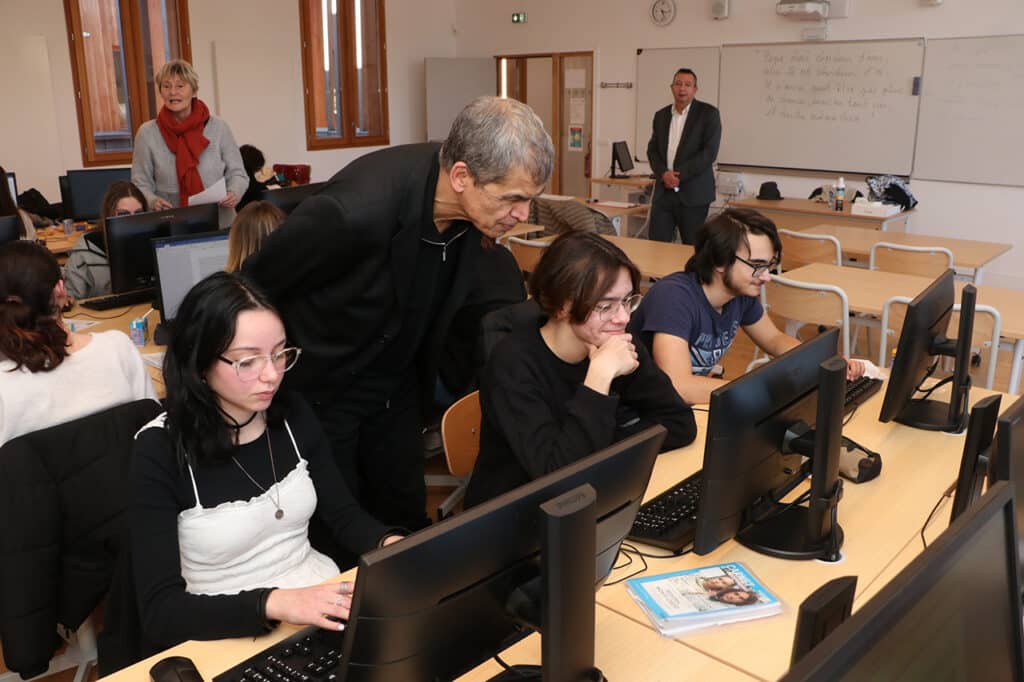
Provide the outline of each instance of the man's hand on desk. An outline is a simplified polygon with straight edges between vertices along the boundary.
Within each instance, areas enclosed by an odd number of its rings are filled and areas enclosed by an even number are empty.
[[[298,625],[313,625],[330,630],[343,630],[345,625],[327,617],[330,616],[344,621],[348,619],[352,601],[353,585],[350,581],[318,585],[305,588],[291,589],[274,589],[267,598],[266,607],[266,616],[268,620],[282,621]]]
[[[866,368],[864,361],[855,359],[848,359],[847,364],[847,380],[851,381],[859,378],[864,375]]]

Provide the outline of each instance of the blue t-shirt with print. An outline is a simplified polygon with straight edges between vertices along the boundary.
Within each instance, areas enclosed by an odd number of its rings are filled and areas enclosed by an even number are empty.
[[[653,353],[653,338],[655,333],[666,333],[685,339],[689,346],[692,370],[695,375],[705,376],[718,364],[733,342],[739,327],[754,324],[763,316],[763,308],[757,297],[737,296],[724,305],[720,313],[713,308],[706,296],[696,273],[676,272],[656,282],[644,297],[640,306],[632,316],[629,325],[629,331]]]

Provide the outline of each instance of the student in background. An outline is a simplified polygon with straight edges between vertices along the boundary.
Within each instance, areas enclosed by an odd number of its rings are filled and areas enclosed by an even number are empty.
[[[242,145],[239,149],[245,171],[249,178],[249,185],[243,196],[236,207],[239,211],[247,205],[262,198],[263,194],[271,184],[276,185],[276,179],[271,170],[267,169],[264,155],[261,150],[251,145]]]
[[[759,348],[771,356],[777,356],[799,345],[800,341],[781,332],[765,312],[759,299],[762,288],[771,278],[770,271],[780,263],[782,246],[774,222],[752,209],[727,209],[704,225],[698,233],[694,253],[682,271],[664,277],[651,287],[630,323],[630,331],[648,348],[659,367],[667,373],[680,396],[689,404],[708,403],[713,390],[728,382],[719,377],[721,360],[732,344],[740,325]],[[855,378],[864,373],[864,363],[854,360],[848,363],[848,377]]]
[[[229,251],[225,271],[232,272],[240,270],[242,262],[249,256],[258,251],[265,237],[278,227],[287,217],[283,211],[269,202],[257,201],[247,205],[239,211],[230,228],[229,243]]]
[[[465,498],[467,506],[475,505],[576,461],[652,424],[661,424],[669,431],[662,447],[667,450],[687,445],[697,436],[693,413],[679,398],[667,376],[653,363],[645,348],[634,344],[625,326],[640,300],[638,269],[619,248],[594,233],[572,232],[560,236],[546,249],[530,280],[530,294],[543,313],[534,323],[514,330],[492,350],[481,379],[480,397],[482,413],[480,450]]]
[[[226,122],[210,113],[205,103],[196,96],[199,88],[198,75],[190,64],[182,60],[170,60],[163,65],[154,77],[163,105],[156,118],[141,125],[135,137],[131,177],[133,183],[142,191],[153,210],[161,210],[188,205],[188,198],[224,179],[227,195],[221,202],[220,226],[227,226],[234,217],[234,208],[248,187],[248,180],[236,142]]]
[[[157,396],[141,357],[127,335],[119,331],[92,333],[68,332],[59,312],[68,299],[56,258],[44,247],[33,242],[17,241],[0,246],[0,445],[19,435],[85,416],[125,402]]]
[[[671,87],[673,103],[655,112],[652,125],[652,134],[647,151],[649,163],[656,179],[650,213],[650,236],[652,240],[671,242],[677,229],[683,244],[694,244],[698,230],[707,217],[710,205],[716,197],[713,166],[718,154],[722,131],[719,111],[715,106],[695,99],[697,91],[697,74],[690,69],[681,68],[674,75]]]
[[[106,220],[110,217],[126,216],[146,212],[148,208],[146,198],[136,186],[126,181],[116,181],[110,185],[102,201],[101,211],[97,227],[83,234],[76,242],[68,253],[68,259],[64,267],[64,278],[68,295],[76,300],[111,294],[110,268],[106,253]]]
[[[311,547],[307,531],[311,516],[322,517],[340,544],[357,554],[399,540],[403,531],[381,525],[358,506],[333,462],[329,444],[311,408],[297,394],[277,394],[284,374],[299,360],[300,350],[289,345],[281,319],[263,293],[238,274],[220,272],[203,279],[184,298],[176,316],[181,325],[167,348],[164,363],[167,411],[137,434],[132,476],[134,500],[130,523],[134,572],[143,637],[151,647],[165,648],[183,641],[260,635],[280,621],[340,630],[351,605],[352,583],[321,584],[341,572],[335,561]]]
[[[21,219],[21,226],[19,232],[21,239],[32,241],[36,241],[37,237],[34,225],[28,213],[17,206],[16,197],[12,197],[4,168],[0,165],[0,217],[4,217],[17,214]]]

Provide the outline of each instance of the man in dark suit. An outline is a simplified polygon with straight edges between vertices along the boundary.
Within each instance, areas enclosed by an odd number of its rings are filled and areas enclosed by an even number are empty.
[[[647,149],[648,160],[656,179],[650,217],[650,239],[671,242],[677,227],[683,244],[693,244],[698,230],[706,219],[710,205],[715,198],[713,165],[718,153],[721,137],[721,122],[718,109],[712,105],[694,99],[697,92],[697,76],[691,69],[681,68],[675,73],[671,87],[674,103],[657,111],[653,120],[653,133]]]
[[[540,119],[525,105],[510,99],[482,96],[459,113],[445,142],[395,146],[362,156],[337,173],[319,193],[305,200],[243,265],[243,271],[265,288],[282,313],[291,343],[303,349],[302,359],[286,377],[285,385],[304,393],[323,424],[342,474],[364,508],[384,523],[415,529],[426,525],[423,455],[420,433],[420,409],[433,394],[439,357],[452,320],[473,286],[482,240],[496,238],[527,218],[531,200],[541,193],[552,172],[553,147]]]

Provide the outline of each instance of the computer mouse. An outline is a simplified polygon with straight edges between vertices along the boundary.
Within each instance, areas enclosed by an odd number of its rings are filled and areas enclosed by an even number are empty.
[[[191,659],[181,656],[173,656],[160,660],[150,668],[150,677],[153,682],[203,682],[203,679]]]

